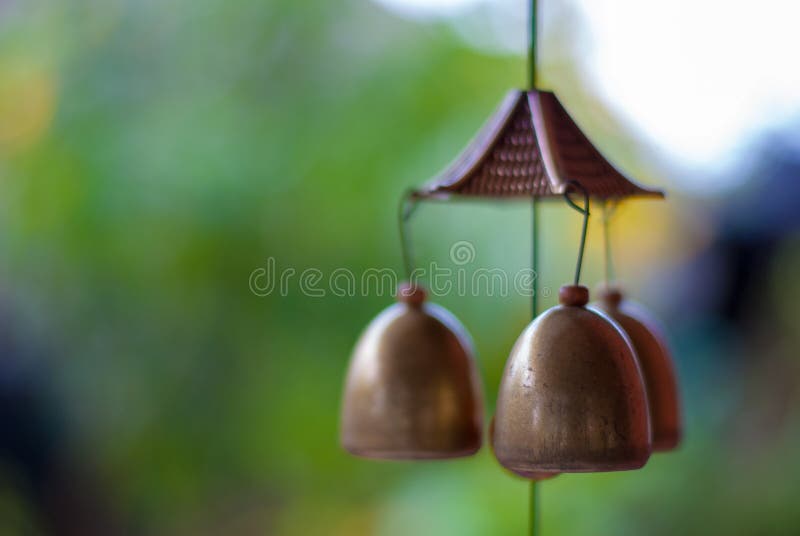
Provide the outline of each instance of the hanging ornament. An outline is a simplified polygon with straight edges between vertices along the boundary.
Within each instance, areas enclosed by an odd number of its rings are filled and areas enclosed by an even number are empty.
[[[491,446],[502,466],[530,480],[530,535],[539,534],[537,481],[564,472],[606,471],[638,468],[645,464],[652,450],[649,412],[645,387],[632,343],[623,330],[611,317],[597,309],[587,308],[588,290],[578,284],[589,212],[589,197],[602,201],[639,197],[664,198],[663,192],[641,186],[618,171],[590,141],[555,94],[538,87],[536,60],[536,0],[530,0],[529,84],[526,90],[512,90],[461,155],[443,172],[405,198],[400,210],[400,228],[407,279],[414,282],[405,225],[417,201],[454,199],[531,200],[533,211],[533,322],[525,329],[510,354],[501,383],[495,416],[490,427]],[[446,311],[425,301],[423,290],[412,284],[399,294],[399,303],[390,307],[372,322],[357,345],[347,377],[342,416],[342,442],[347,450],[359,455],[394,459],[451,457],[475,452],[480,446],[481,396],[470,344],[462,326]],[[538,203],[542,200],[562,197],[585,216],[574,285],[561,288],[560,303],[537,318]],[[576,188],[584,193],[585,207],[578,207],[567,195]]]
[[[406,283],[398,287],[397,302],[379,314],[360,337],[350,362],[344,392],[341,423],[341,441],[344,448],[353,454],[371,458],[398,459],[432,459],[465,456],[475,453],[482,445],[483,401],[481,385],[475,364],[473,344],[466,330],[452,314],[442,307],[427,302],[425,292],[418,284]],[[402,254],[407,277],[411,279],[414,272],[408,228],[408,222],[416,207],[415,198],[411,191],[402,198],[398,217]]]
[[[613,210],[605,203],[603,225],[605,245],[605,283],[599,292],[600,300],[593,305],[607,314],[619,324],[630,338],[636,352],[645,383],[648,400],[652,433],[653,451],[670,451],[680,444],[682,427],[677,383],[671,356],[660,328],[649,312],[638,304],[625,299],[621,290],[609,284],[613,277],[610,232],[610,220]]]
[[[353,454],[371,458],[404,459],[425,459],[448,458],[471,455],[480,449],[483,423],[481,389],[475,364],[473,347],[467,332],[454,316],[442,307],[427,302],[424,291],[418,286],[404,285],[398,290],[398,302],[385,310],[368,326],[356,346],[347,375],[342,414],[341,442],[344,448]]]
[[[637,304],[623,299],[623,293],[615,288],[604,288],[600,293],[600,300],[594,305],[616,321],[624,330],[634,346],[645,383],[648,400],[652,433],[653,451],[667,451],[676,448],[681,438],[681,419],[676,378],[671,357],[657,324],[646,310]]]
[[[589,197],[584,189],[585,206],[579,207],[566,195],[567,202],[585,215],[574,285],[561,287],[559,294],[560,305],[547,310],[530,324],[518,339],[508,359],[499,390],[493,439],[495,454],[502,465],[521,476],[560,472],[590,472],[634,469],[643,466],[650,456],[651,444],[647,401],[642,378],[631,343],[618,325],[604,314],[585,307],[589,299],[588,288],[578,285],[589,213]]]

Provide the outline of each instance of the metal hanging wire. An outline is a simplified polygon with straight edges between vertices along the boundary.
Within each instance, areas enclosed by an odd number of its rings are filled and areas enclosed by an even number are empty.
[[[603,239],[604,239],[604,277],[606,289],[608,288],[611,282],[615,279],[615,275],[613,263],[611,242],[610,235],[610,221],[616,212],[619,203],[615,200],[604,200],[602,207]]]
[[[590,212],[590,200],[588,192],[581,184],[576,181],[569,181],[563,195],[565,200],[569,206],[584,215],[580,242],[579,251],[576,266],[574,281],[574,285],[579,285],[582,266],[585,248],[588,223]],[[570,196],[571,190],[576,190],[582,193],[584,198],[584,206],[582,207],[575,203]]]
[[[410,219],[418,207],[418,198],[414,189],[407,189],[401,197],[398,208],[398,226],[403,266],[406,280],[410,282],[416,265],[414,261],[412,243],[410,233]]]

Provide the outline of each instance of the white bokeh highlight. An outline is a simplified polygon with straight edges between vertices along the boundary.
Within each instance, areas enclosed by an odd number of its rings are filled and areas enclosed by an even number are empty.
[[[568,0],[570,15],[580,19],[570,26],[580,33],[581,47],[574,61],[594,84],[593,91],[622,119],[677,166],[691,172],[674,177],[682,188],[699,192],[711,192],[737,184],[741,178],[734,171],[746,154],[745,146],[766,129],[800,119],[800,70],[793,64],[793,51],[800,50],[800,3],[772,0],[755,3],[738,0],[673,0],[669,2],[643,2],[639,0]],[[421,20],[446,19],[467,43],[488,53],[524,55],[527,9],[527,0],[374,0],[402,16]],[[548,0],[538,0],[543,14],[559,6],[547,6]],[[545,23],[540,31],[545,36],[549,28]]]

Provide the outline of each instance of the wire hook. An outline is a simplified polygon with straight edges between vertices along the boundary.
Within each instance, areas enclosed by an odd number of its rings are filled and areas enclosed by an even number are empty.
[[[589,194],[585,187],[576,181],[569,181],[564,191],[563,195],[565,200],[569,206],[580,213],[584,216],[580,241],[579,251],[577,261],[574,282],[574,286],[579,284],[582,265],[584,254],[588,224],[590,213],[590,199]],[[577,190],[583,194],[584,200],[584,206],[582,207],[576,204],[570,196],[571,189]]]
[[[409,220],[416,210],[418,206],[418,200],[417,192],[412,189],[408,189],[401,195],[398,211],[398,225],[400,240],[402,259],[407,280],[410,281],[415,267],[409,227]]]

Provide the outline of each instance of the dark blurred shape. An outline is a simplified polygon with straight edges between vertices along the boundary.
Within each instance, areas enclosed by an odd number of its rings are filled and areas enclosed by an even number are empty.
[[[63,416],[50,392],[50,382],[33,344],[13,332],[14,325],[5,311],[0,314],[0,466],[5,470],[0,476],[9,480],[2,485],[13,488],[30,506],[37,519],[29,521],[50,536],[109,536],[123,533],[112,510],[107,491],[103,488],[88,459],[72,451]]]
[[[742,171],[746,178],[738,189],[704,207],[713,217],[715,234],[705,248],[687,262],[673,277],[674,285],[670,285],[670,324],[674,327],[675,341],[689,349],[706,343],[712,348],[702,366],[713,364],[733,387],[727,409],[717,430],[736,463],[746,459],[749,465],[774,464],[784,474],[797,473],[797,464],[772,458],[772,452],[783,452],[793,440],[787,439],[797,425],[797,409],[800,405],[797,320],[797,297],[800,290],[796,277],[800,255],[800,180],[800,123],[756,141],[751,150],[750,166]],[[703,376],[701,364],[689,362],[694,376]],[[703,400],[709,406],[714,400]],[[771,489],[775,483],[764,483]]]
[[[686,319],[686,311],[677,309],[683,303],[692,302],[693,316],[707,316],[719,318],[734,326],[747,327],[754,321],[760,310],[759,296],[769,287],[771,274],[768,268],[781,247],[800,231],[800,148],[797,141],[800,136],[800,125],[768,135],[749,150],[752,154],[750,168],[743,171],[747,178],[738,189],[702,208],[712,214],[716,227],[714,237],[705,249],[690,259],[673,278],[681,284],[670,292],[675,324],[679,324]],[[748,332],[743,330],[740,335],[746,336]]]

